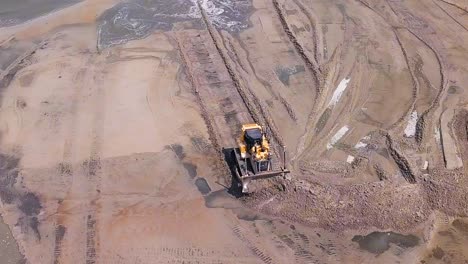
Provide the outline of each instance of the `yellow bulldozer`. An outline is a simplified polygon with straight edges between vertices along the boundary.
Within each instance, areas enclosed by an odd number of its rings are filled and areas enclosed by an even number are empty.
[[[229,149],[233,163],[231,166],[232,170],[242,187],[242,193],[248,193],[249,191],[248,185],[253,180],[264,179],[282,175],[283,176],[291,171],[286,169],[286,153],[283,146],[283,166],[277,169],[274,169],[273,162],[273,156],[270,147],[270,143],[266,134],[260,125],[256,124],[244,124],[241,128],[241,134],[238,140],[238,147],[236,148]]]

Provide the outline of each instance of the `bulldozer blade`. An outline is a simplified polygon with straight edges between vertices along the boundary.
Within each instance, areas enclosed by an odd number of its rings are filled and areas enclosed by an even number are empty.
[[[288,173],[291,171],[287,170],[282,169],[284,170],[270,171],[265,172],[249,175],[243,176],[242,179],[243,181],[247,179],[249,180],[253,180],[264,179],[270,178]]]

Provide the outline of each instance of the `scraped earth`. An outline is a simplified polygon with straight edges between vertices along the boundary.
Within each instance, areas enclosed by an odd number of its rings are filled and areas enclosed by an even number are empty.
[[[468,5],[464,0],[405,1],[277,0],[228,1],[208,0],[143,1],[91,0],[61,2],[44,0],[40,8],[37,1],[0,3],[0,38],[0,215],[10,230],[0,232],[0,257],[10,263],[374,263],[462,263],[468,261],[467,243],[468,185]],[[255,193],[240,195],[221,150],[235,146],[241,123],[257,122],[267,129],[272,144],[275,164],[279,165],[284,145],[288,152],[287,166],[293,171],[288,177],[255,182]]]

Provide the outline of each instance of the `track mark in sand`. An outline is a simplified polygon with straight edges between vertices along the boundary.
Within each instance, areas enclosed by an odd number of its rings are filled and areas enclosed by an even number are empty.
[[[95,239],[96,231],[95,233],[96,227],[96,222],[93,216],[88,214],[86,224],[86,264],[95,264],[96,262],[96,243]]]
[[[314,263],[317,261],[316,260],[313,254],[309,251],[306,248],[310,247],[309,242],[309,238],[306,236],[302,234],[295,232],[292,236],[286,235],[280,235],[279,237],[282,242],[283,242],[290,248],[294,251],[294,255],[296,263]]]
[[[433,0],[434,4],[449,17],[456,23],[461,26],[461,27],[467,31],[468,31],[468,28],[466,27],[462,24],[456,19],[451,15],[443,8],[438,4],[437,4],[436,0]],[[443,1],[441,1],[445,3],[447,2]]]
[[[399,6],[399,2],[393,2],[386,0],[385,1],[395,15],[395,16],[399,18],[403,16],[401,23],[405,26],[395,26],[387,22],[390,25],[396,30],[396,28],[406,29],[408,32],[416,38],[434,54],[439,68],[439,73],[441,76],[441,82],[436,96],[427,109],[423,111],[417,121],[415,138],[417,143],[421,145],[425,138],[424,132],[426,125],[426,121],[427,117],[438,105],[447,85],[446,82],[445,67],[441,55],[437,52],[436,48],[429,44],[430,40],[425,40],[423,37],[418,35],[415,31],[423,31],[423,35],[427,37],[432,37],[432,31],[425,26],[420,25],[424,25],[424,21],[416,17],[403,7]],[[366,2],[362,0],[357,1],[381,17],[386,22],[387,18],[375,10]],[[391,4],[394,4],[403,9],[403,12],[398,12],[397,8]],[[405,21],[415,21],[414,25],[408,23]],[[438,41],[433,41],[434,46]]]
[[[463,8],[462,7],[457,5],[458,4],[453,3],[443,0],[438,0],[440,1],[455,7],[461,10],[462,11],[467,12],[468,14],[468,10],[465,8],[467,7]]]
[[[62,225],[58,225],[55,230],[55,237],[54,256],[54,264],[56,264],[60,263],[59,260],[61,252],[62,241],[64,237],[66,230],[67,229],[63,226]]]
[[[280,95],[279,94],[278,98],[281,103],[282,103],[291,119],[295,122],[297,122],[297,117],[294,111],[288,102]]]
[[[273,0],[272,2],[280,20],[282,27],[288,38],[293,45],[296,51],[300,56],[303,60],[307,67],[312,73],[312,75],[316,89],[316,92],[321,95],[322,91],[321,82],[319,76],[320,72],[319,68],[315,65],[305,53],[304,49],[290,29],[280,6],[277,0]]]
[[[181,46],[181,42],[177,36],[176,40],[178,47],[179,52],[184,66],[185,66],[190,84],[193,89],[200,107],[202,117],[204,120],[207,127],[208,135],[209,135],[209,139],[212,143],[215,149],[221,149],[220,145],[218,141],[212,125],[214,121],[210,119],[210,116],[205,106],[202,101],[202,100],[198,91],[197,83],[194,79],[194,74],[191,67],[189,67],[187,55],[183,51]]]
[[[282,139],[277,132],[278,130],[275,125],[273,121],[267,111],[262,105],[259,100],[255,95],[250,89],[244,89],[239,78],[231,65],[220,44],[215,35],[216,29],[213,28],[205,11],[202,7],[198,1],[198,6],[202,15],[203,20],[208,30],[208,32],[219,54],[237,91],[248,110],[250,115],[255,122],[261,124],[265,124],[267,128],[272,136],[270,139],[275,141],[279,144],[274,144],[279,147],[284,145]],[[274,152],[278,155],[279,149],[273,148]]]
[[[100,171],[101,169],[101,157],[102,137],[104,122],[105,106],[103,102],[105,102],[105,91],[100,84],[95,97],[94,106],[95,110],[92,122],[92,136],[90,154],[89,160],[84,162],[83,166],[87,167],[87,182],[90,194],[90,200],[89,205],[90,209],[90,213],[87,217],[86,232],[86,264],[92,264],[96,263],[97,255],[98,255],[97,248],[99,248],[99,241],[95,238],[98,236],[97,221],[96,217],[98,204],[100,199],[101,179]],[[97,81],[99,76],[94,76],[93,81]]]
[[[317,29],[317,25],[312,15],[303,4],[300,0],[293,0],[294,2],[300,9],[308,19],[311,24],[312,34],[312,38],[314,42],[314,55],[315,63],[317,64],[318,70],[321,73],[319,65],[320,65],[319,60],[318,41],[319,41],[318,36]]]
[[[393,28],[393,32],[403,55],[406,64],[411,77],[412,83],[412,95],[411,102],[410,106],[406,109],[404,113],[396,122],[392,124],[389,128],[390,129],[394,128],[401,124],[401,122],[405,120],[410,114],[413,110],[415,106],[417,98],[419,91],[419,83],[411,66],[409,60],[407,52],[398,34],[398,29]]]
[[[408,32],[409,32],[420,41],[433,52],[434,55],[438,64],[439,69],[439,73],[441,77],[441,81],[438,92],[437,92],[436,96],[429,106],[420,116],[417,123],[416,128],[416,140],[418,144],[422,143],[424,139],[424,131],[426,124],[426,119],[429,114],[437,107],[443,94],[446,89],[446,77],[443,63],[439,53],[426,41],[419,36],[411,30],[407,28]]]
[[[265,251],[258,247],[253,244],[243,233],[243,228],[240,226],[235,226],[232,230],[235,236],[239,238],[242,242],[244,242],[249,249],[265,263],[268,264],[272,264],[277,262],[274,262],[274,258],[270,257]]]
[[[405,179],[407,181],[410,183],[416,183],[416,178],[413,172],[407,159],[395,148],[394,143],[390,135],[386,133],[385,134],[387,146],[389,150],[391,155],[398,167],[402,175]]]

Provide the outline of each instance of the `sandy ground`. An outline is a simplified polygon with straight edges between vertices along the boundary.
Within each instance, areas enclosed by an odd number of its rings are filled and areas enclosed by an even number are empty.
[[[468,138],[467,79],[468,4],[463,0],[407,1],[274,0],[232,1],[132,1],[124,4],[113,0],[83,1],[67,7],[46,0],[40,9],[10,2],[1,3],[0,21],[6,21],[0,32],[0,213],[6,225],[0,225],[0,257],[12,263],[269,263],[462,263],[468,260],[465,244],[467,239]],[[239,198],[238,191],[231,187],[231,176],[220,149],[234,146],[240,124],[254,121],[268,128],[276,155],[287,146],[291,178],[260,182],[256,192]]]

